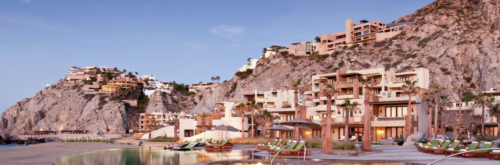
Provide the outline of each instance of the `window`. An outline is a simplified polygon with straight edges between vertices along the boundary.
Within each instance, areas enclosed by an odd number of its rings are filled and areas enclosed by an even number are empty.
[[[401,106],[399,107],[386,107],[386,117],[403,117],[407,115],[407,107],[403,107]]]
[[[309,119],[313,120],[313,116],[309,116]]]
[[[361,32],[358,32],[354,34],[354,36],[358,36],[361,35]]]
[[[399,30],[403,30],[404,29],[403,25],[402,27],[399,27]]]
[[[362,28],[360,27],[356,27],[358,28],[354,28],[354,30],[360,30]]]
[[[370,26],[371,25],[367,25],[363,26],[363,28],[369,28]]]
[[[326,40],[321,41],[324,43],[326,43]]]
[[[371,32],[369,30],[365,30],[364,32],[363,30],[363,35],[368,34]]]

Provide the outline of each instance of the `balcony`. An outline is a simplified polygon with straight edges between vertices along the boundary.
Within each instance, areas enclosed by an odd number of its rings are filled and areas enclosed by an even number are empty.
[[[405,118],[403,117],[378,117],[372,116],[372,127],[404,127],[405,125]]]

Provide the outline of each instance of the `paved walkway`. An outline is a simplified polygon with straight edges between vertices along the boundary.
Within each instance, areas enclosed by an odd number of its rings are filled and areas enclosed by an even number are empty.
[[[344,154],[339,155],[340,152],[335,152],[334,155],[329,155],[323,154],[321,150],[312,150],[313,156],[307,156],[306,159],[331,159],[335,160],[364,161],[394,161],[412,163],[427,164],[431,162],[444,157],[444,155],[436,155],[423,153],[418,151],[416,147],[412,146],[392,146],[376,145],[371,145],[375,152],[363,153],[358,156],[348,156]],[[488,165],[500,165],[500,160],[489,160],[486,158],[462,158],[452,157],[438,163],[440,165],[469,165],[473,164]],[[265,152],[260,152],[255,155],[264,156],[270,156]],[[302,158],[304,157],[290,156],[285,157],[288,158]]]

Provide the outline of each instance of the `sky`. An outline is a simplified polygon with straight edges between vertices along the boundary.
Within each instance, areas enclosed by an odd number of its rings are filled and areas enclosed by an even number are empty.
[[[142,74],[151,74],[160,80],[189,84],[202,82],[209,82],[211,77],[220,76],[222,81],[231,79],[236,71],[246,63],[246,58],[260,58],[263,48],[274,44],[287,46],[292,42],[313,40],[315,36],[342,31],[345,27],[345,19],[349,18],[356,22],[363,19],[370,20],[378,20],[389,23],[405,15],[410,14],[432,2],[431,0],[385,0],[381,1],[365,0],[350,1],[312,0],[249,0],[245,1],[221,0],[104,0],[0,0],[0,70],[3,76],[0,86],[3,88],[0,93],[0,113],[24,98],[32,97],[47,84],[54,83],[63,78],[70,67],[101,66],[115,67]]]

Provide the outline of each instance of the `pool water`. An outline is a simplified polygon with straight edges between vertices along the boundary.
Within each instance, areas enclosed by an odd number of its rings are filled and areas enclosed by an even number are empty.
[[[6,145],[0,145],[0,149],[6,148],[17,147],[22,146],[26,146],[23,144],[10,144]]]
[[[159,164],[170,165],[191,165],[195,164],[206,165],[256,165],[269,164],[271,157],[266,157],[254,156],[253,153],[260,151],[242,150],[204,150],[182,151],[172,151],[159,149],[137,148],[130,148],[126,149],[113,149],[81,153],[57,158],[53,163],[57,165],[86,165],[90,164],[97,165],[155,165]],[[386,162],[382,163],[354,162],[339,163],[333,162],[334,160],[317,160],[306,160],[310,163],[305,164],[317,164],[340,165],[370,165],[387,164]],[[293,159],[288,159],[280,158],[273,161],[280,164],[299,164],[303,165],[304,162]],[[404,163],[390,163],[390,165],[407,165]]]

